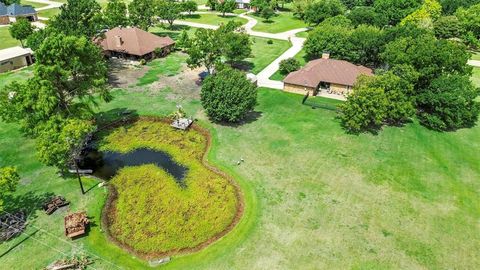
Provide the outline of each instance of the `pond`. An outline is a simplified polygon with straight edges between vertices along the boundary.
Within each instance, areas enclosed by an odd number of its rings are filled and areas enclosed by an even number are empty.
[[[184,180],[188,170],[187,168],[175,162],[170,155],[164,152],[145,148],[141,148],[127,153],[111,152],[107,151],[105,152],[101,152],[92,149],[87,152],[81,166],[84,169],[92,169],[94,175],[102,179],[107,180],[111,179],[121,169],[125,167],[138,166],[148,164],[154,164],[163,169],[175,178],[175,180],[180,187],[185,188],[186,184]]]

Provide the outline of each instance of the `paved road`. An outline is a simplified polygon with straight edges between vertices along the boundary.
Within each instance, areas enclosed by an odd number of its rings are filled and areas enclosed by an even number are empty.
[[[39,8],[36,8],[37,11],[40,11],[49,9],[58,8],[64,4],[62,3],[49,0],[30,0],[28,1],[42,4],[46,4],[47,6]]]
[[[475,67],[480,67],[480,61],[478,60],[470,60],[469,59],[468,64]]]
[[[282,40],[287,40],[291,42],[292,46],[264,69],[257,74],[258,86],[282,90],[283,88],[283,82],[268,79],[279,69],[279,64],[282,60],[293,57],[300,52],[306,39],[297,37],[296,34],[308,30],[307,28],[296,29],[280,33],[270,33],[255,31],[253,29],[258,22],[256,19],[248,16],[248,13],[244,13],[239,15],[227,13],[227,15],[240,17],[246,19],[248,22],[243,27],[246,33],[250,35],[259,37]],[[189,26],[199,28],[213,29],[214,30],[218,28],[218,26],[206,24],[184,21],[179,20],[174,22],[176,24]],[[212,12],[206,12],[200,11],[195,14],[212,14]]]

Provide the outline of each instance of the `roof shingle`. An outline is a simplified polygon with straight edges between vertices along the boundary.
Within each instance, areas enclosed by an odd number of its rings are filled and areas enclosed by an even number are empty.
[[[175,44],[174,40],[169,37],[160,37],[145,31],[138,28],[124,28],[116,27],[106,32],[104,37],[97,43],[106,51],[112,51],[126,53],[138,56],[142,56],[152,52],[157,48],[162,48]]]
[[[372,70],[363,66],[358,66],[347,61],[321,58],[308,62],[305,67],[297,71],[291,73],[284,79],[284,83],[300,85],[307,87],[315,88],[322,82],[332,83],[341,85],[352,86],[355,84],[358,76],[362,74],[367,75],[373,75]]]

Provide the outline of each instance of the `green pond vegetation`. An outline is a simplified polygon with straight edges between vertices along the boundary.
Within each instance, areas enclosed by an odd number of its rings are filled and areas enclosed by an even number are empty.
[[[229,179],[205,167],[202,161],[207,141],[205,135],[193,129],[185,132],[173,129],[168,123],[143,119],[127,127],[117,128],[107,135],[102,141],[100,149],[104,151],[112,151],[126,153],[141,148],[146,148],[169,153],[175,162],[189,168],[185,178],[186,187],[182,188],[169,173],[154,165],[147,165],[123,168],[111,181],[119,197],[114,201],[112,209],[108,209],[111,236],[138,253],[149,254],[174,253],[178,250],[194,248],[223,232],[231,225],[239,209],[239,195]]]

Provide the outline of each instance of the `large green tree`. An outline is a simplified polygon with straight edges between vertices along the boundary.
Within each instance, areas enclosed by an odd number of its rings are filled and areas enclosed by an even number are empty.
[[[216,5],[216,10],[222,13],[222,16],[225,16],[226,13],[230,13],[234,11],[236,7],[236,3],[235,0],[223,0]]]
[[[154,24],[155,20],[155,8],[154,1],[150,0],[132,0],[132,2],[128,5],[129,17],[131,21],[131,24],[144,30],[148,30]]]
[[[0,213],[3,209],[3,199],[5,195],[6,194],[15,191],[17,185],[20,179],[20,177],[15,167],[7,166],[9,167],[4,167],[0,168]]]
[[[438,38],[442,38],[446,39],[453,38],[459,38],[462,36],[463,30],[462,26],[460,22],[456,16],[443,16],[438,19],[434,24],[434,28],[435,36]]]
[[[380,55],[379,55],[383,48],[384,44],[384,32],[380,29],[374,26],[364,25],[360,25],[352,32],[348,42],[351,44],[352,52],[352,61],[358,64],[373,66],[380,66]]]
[[[354,133],[358,133],[367,131],[374,132],[378,131],[383,124],[387,113],[387,106],[388,102],[384,90],[381,88],[372,88],[365,84],[361,84],[355,86],[353,92],[347,97],[347,101],[340,106],[340,114],[339,116],[342,122],[342,126],[349,132]]]
[[[474,87],[468,76],[452,75],[442,75],[433,80],[430,86],[419,94],[417,98],[417,104],[419,108],[419,117],[421,122],[425,125],[436,130],[455,130],[461,128],[470,127],[474,125],[478,118],[480,111],[480,104],[476,99],[480,93],[479,89]]]
[[[312,3],[308,6],[304,13],[304,18],[305,22],[313,25],[317,25],[326,19],[334,16],[341,15],[345,13],[345,7],[340,0],[321,0]]]
[[[376,11],[386,18],[388,24],[393,25],[397,24],[404,18],[408,15],[412,13],[422,5],[423,1],[421,0],[375,0],[373,5]]]
[[[480,39],[480,3],[467,8],[459,8],[455,14],[455,15],[459,20],[463,27],[465,32],[469,33],[473,36],[478,40]]]
[[[179,19],[182,15],[183,8],[182,3],[168,0],[162,0],[164,1],[159,1],[156,7],[157,11],[156,13],[159,18],[164,20],[168,22],[169,26],[172,27],[175,20]]]
[[[352,45],[349,40],[352,34],[353,30],[351,27],[337,26],[326,24],[322,24],[310,32],[308,37],[305,43],[304,48],[309,58],[317,58],[321,56],[323,52],[328,51],[332,57],[338,59],[351,60],[353,57],[353,51]]]
[[[127,6],[123,0],[109,0],[106,7],[105,8],[103,14],[105,24],[110,28],[119,27],[125,27],[129,25]]]
[[[248,80],[243,72],[229,68],[225,68],[214,75],[208,77],[203,83],[201,91],[201,102],[207,114],[212,120],[216,121],[237,122],[243,119],[247,114],[249,112],[253,110],[256,103],[256,99],[257,95],[256,86]]]
[[[97,96],[107,101],[111,99],[107,85],[107,67],[99,48],[85,37],[66,36],[62,34],[48,36],[36,52],[36,62],[33,77],[24,83],[13,83],[0,90],[0,115],[4,120],[20,122],[26,132],[32,135],[38,134],[38,127],[54,116],[60,116],[64,118],[75,117],[88,120],[92,114],[91,105],[96,104]]]
[[[102,16],[101,7],[96,0],[67,0],[67,3],[61,6],[59,14],[49,21],[48,27],[55,28],[56,32],[60,32],[66,35],[84,36],[91,38],[99,34],[104,27],[103,17]]]
[[[20,18],[9,27],[9,31],[11,36],[21,42],[22,48],[24,45],[24,41],[34,32],[34,28],[28,20],[24,18]]]

